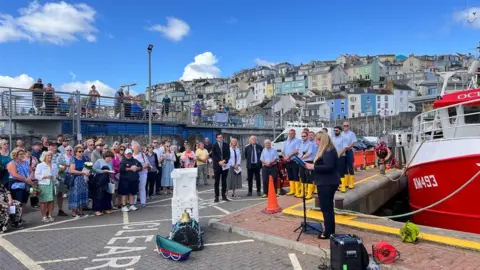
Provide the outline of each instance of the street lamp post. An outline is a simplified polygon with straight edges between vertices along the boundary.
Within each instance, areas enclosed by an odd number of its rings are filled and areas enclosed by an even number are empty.
[[[150,43],[147,49],[148,53],[148,67],[149,87],[148,91],[149,99],[149,143],[151,146],[152,142],[152,99],[151,80],[151,55],[153,47],[152,43],[151,45]]]
[[[386,110],[387,109],[383,108],[383,133],[385,136],[386,132]]]
[[[272,84],[273,92],[272,106],[273,116],[273,139],[276,139],[276,120],[275,103],[276,95],[275,88],[275,84],[274,80]]]

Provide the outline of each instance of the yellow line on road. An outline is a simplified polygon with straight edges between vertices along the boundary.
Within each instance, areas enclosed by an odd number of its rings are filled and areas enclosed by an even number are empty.
[[[395,235],[399,235],[399,228],[376,224],[359,221],[357,221],[357,217],[353,216],[336,215],[335,218],[336,224],[343,225],[373,232],[378,232]],[[440,244],[449,246],[453,246],[480,251],[480,243],[459,238],[450,237],[426,233],[422,232],[419,236],[419,238],[432,242]],[[295,206],[293,206],[283,210],[282,213],[300,217],[303,216],[303,211],[297,210]],[[311,219],[319,220],[323,221],[323,216],[320,211],[308,210],[307,213],[307,217]]]

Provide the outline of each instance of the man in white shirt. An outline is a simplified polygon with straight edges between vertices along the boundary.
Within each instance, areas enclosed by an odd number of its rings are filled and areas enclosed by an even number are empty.
[[[348,147],[346,143],[346,141],[341,132],[342,132],[342,127],[338,126],[334,126],[334,136],[331,138],[334,145],[337,151],[339,158],[337,165],[338,171],[341,178],[341,183],[339,187],[339,188],[342,193],[346,192],[346,189],[347,181],[345,177],[346,158],[346,154],[345,153]]]
[[[345,176],[347,184],[349,189],[353,189],[354,187],[354,170],[353,166],[354,162],[353,147],[357,141],[357,140],[356,136],[354,132],[350,130],[350,126],[349,122],[344,122],[343,125],[343,129],[342,135],[346,141],[347,146],[346,155],[346,171]]]
[[[279,158],[277,150],[271,146],[271,141],[268,139],[264,141],[264,147],[261,153],[260,160],[263,166],[262,169],[263,185],[263,189],[264,193],[262,197],[266,198],[268,195],[269,177],[272,176],[275,189],[277,189],[277,182],[278,174],[277,163]]]

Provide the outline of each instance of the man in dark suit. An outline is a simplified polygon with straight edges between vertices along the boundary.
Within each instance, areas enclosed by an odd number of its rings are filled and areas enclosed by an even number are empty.
[[[211,156],[213,164],[215,181],[214,184],[215,194],[215,198],[214,202],[219,202],[219,190],[220,178],[222,183],[222,201],[230,201],[226,196],[227,188],[227,182],[228,170],[224,170],[224,168],[227,164],[229,160],[230,156],[230,148],[228,144],[223,141],[223,135],[219,133],[216,136],[217,143],[214,144],[212,148],[212,156]]]
[[[252,196],[253,182],[253,177],[255,176],[257,192],[257,195],[260,196],[262,195],[261,191],[260,170],[262,166],[260,159],[263,148],[262,146],[257,144],[255,136],[251,136],[249,140],[250,144],[245,147],[245,156],[247,164],[247,174],[248,188],[248,192],[247,196]]]

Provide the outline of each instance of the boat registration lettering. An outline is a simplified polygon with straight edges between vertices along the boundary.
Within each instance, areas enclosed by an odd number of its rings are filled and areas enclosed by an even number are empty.
[[[434,175],[426,175],[428,176],[424,176],[413,178],[413,181],[416,189],[438,187],[438,184]]]

